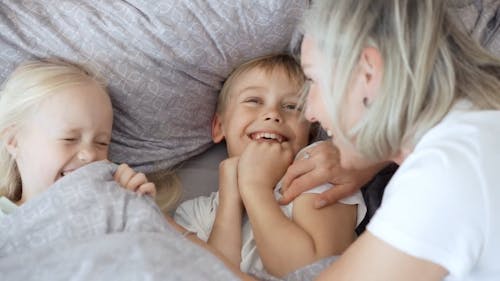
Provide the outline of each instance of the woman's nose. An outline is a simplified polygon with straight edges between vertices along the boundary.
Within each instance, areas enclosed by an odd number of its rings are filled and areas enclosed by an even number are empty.
[[[310,105],[309,107],[309,102],[307,102],[306,106],[305,104],[304,114],[305,118],[310,122],[312,123],[317,121],[317,119],[314,114],[312,109]]]

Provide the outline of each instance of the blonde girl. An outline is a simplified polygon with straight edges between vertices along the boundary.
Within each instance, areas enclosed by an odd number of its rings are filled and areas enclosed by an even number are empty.
[[[80,65],[56,59],[45,59],[26,62],[19,66],[4,83],[0,93],[0,137],[2,142],[0,149],[0,195],[19,205],[31,199],[51,186],[56,180],[89,163],[107,159],[112,127],[113,113],[110,99],[105,89],[104,83],[91,72]],[[155,185],[147,181],[144,174],[135,172],[125,164],[121,164],[115,174],[115,179],[126,188],[142,193],[155,194]]]

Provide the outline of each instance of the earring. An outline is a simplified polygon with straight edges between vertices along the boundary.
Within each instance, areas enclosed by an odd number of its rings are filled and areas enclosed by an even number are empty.
[[[364,106],[367,108],[371,107],[370,106],[370,105],[369,101],[367,97],[364,97],[362,101]]]

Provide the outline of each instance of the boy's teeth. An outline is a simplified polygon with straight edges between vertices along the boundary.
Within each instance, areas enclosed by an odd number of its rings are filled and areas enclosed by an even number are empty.
[[[331,130],[327,130],[327,133],[328,137],[332,137],[333,135],[332,131]]]
[[[276,140],[281,143],[283,141],[283,137],[277,134],[271,133],[259,133],[255,135],[255,139],[260,139],[264,138],[267,139],[271,139]]]

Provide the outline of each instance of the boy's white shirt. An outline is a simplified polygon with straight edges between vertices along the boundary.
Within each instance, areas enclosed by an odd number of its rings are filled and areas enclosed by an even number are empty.
[[[202,241],[207,241],[210,235],[215,219],[216,211],[219,204],[219,199],[218,192],[214,192],[209,196],[202,196],[183,202],[177,209],[174,215],[175,221],[186,229],[195,233]],[[242,244],[240,269],[244,272],[265,270],[258,254],[254,237],[248,217],[244,216],[242,226]],[[366,213],[366,206],[360,191],[351,196],[341,200],[339,202],[352,205],[357,204],[357,226],[362,221]],[[333,187],[331,184],[324,184],[303,193],[321,193]],[[293,202],[280,206],[282,211],[288,218],[292,218]],[[282,196],[279,191],[281,184],[281,180],[276,186],[274,190],[274,194],[277,200]],[[301,153],[312,146],[313,144],[304,148],[298,153],[296,158],[300,157]]]

